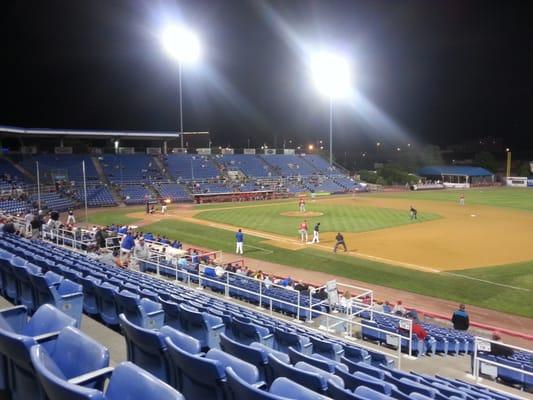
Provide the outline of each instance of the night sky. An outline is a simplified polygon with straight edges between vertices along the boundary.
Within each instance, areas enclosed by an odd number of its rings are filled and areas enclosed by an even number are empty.
[[[268,2],[237,0],[158,1],[154,0],[49,0],[45,1],[3,0],[0,6],[0,124],[28,127],[134,130],[177,130],[177,64],[163,52],[158,35],[165,22],[182,20],[197,31],[203,40],[204,56],[200,64],[184,68],[184,122],[186,131],[211,131],[215,144],[243,147],[249,138],[256,147],[264,142],[281,148],[283,139],[303,143],[326,138],[329,120],[329,104],[310,83],[303,48],[328,47],[351,56],[357,100],[335,104],[335,151],[362,148],[378,141],[401,145],[410,142],[447,144],[488,135],[503,137],[506,144],[533,143],[533,14],[526,1],[401,1],[281,0]]]

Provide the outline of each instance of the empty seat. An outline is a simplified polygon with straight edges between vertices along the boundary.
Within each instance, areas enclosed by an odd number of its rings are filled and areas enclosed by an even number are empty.
[[[67,380],[74,381],[87,387],[101,390],[105,380],[103,376],[92,380],[81,376],[86,374],[90,376],[93,372],[109,366],[109,354],[107,349],[77,329],[70,327],[62,329],[54,341],[52,349],[48,351],[41,345],[33,346],[30,350],[31,365],[41,364],[58,377]],[[31,368],[23,374],[18,370],[19,377],[18,384],[22,387],[21,394],[26,393],[27,398],[40,399],[46,399]]]
[[[339,362],[344,353],[345,352],[343,348],[340,344],[331,342],[326,340],[319,339],[319,338],[314,336],[310,336],[310,340],[313,346],[313,354],[319,354],[332,360]]]
[[[226,382],[226,375],[225,371],[226,367],[232,367],[239,376],[248,383],[252,384],[257,382],[259,378],[259,374],[257,370],[254,366],[231,355],[223,352],[217,349],[212,349],[203,357],[187,353],[173,344],[171,338],[165,338],[173,369],[176,374],[175,380],[177,389],[188,399],[218,399],[223,400],[231,398]]]
[[[148,299],[142,298],[139,295],[127,290],[123,290],[115,295],[115,299],[120,313],[124,313],[127,319],[132,323],[147,329],[158,329],[164,324],[164,312],[160,304]]]
[[[163,326],[160,331],[166,339],[168,337],[176,346],[187,352],[191,354],[201,354],[201,349],[200,342],[196,339],[191,336],[177,330],[169,326]]]
[[[315,372],[310,372],[299,369],[292,365],[281,361],[271,354],[269,354],[269,362],[268,367],[271,369],[274,380],[280,377],[285,377],[318,393],[326,394],[327,390],[327,380],[322,375]]]
[[[363,399],[368,400],[393,400],[394,398],[376,391],[364,386],[361,386],[356,389],[354,393],[357,395],[361,396]]]
[[[344,349],[345,351],[344,356],[346,359],[355,363],[362,362],[369,364],[371,363],[371,357],[367,350],[358,347],[350,346],[345,346]]]
[[[94,276],[88,275],[87,276],[78,278],[78,282],[82,285],[84,295],[83,300],[83,311],[89,315],[94,316],[98,315],[98,308],[95,289],[95,285],[100,284],[102,280]]]
[[[321,369],[327,372],[332,373],[334,372],[336,367],[348,372],[348,367],[342,363],[338,363],[319,354],[306,355],[302,353],[297,351],[294,348],[290,347],[288,352],[290,360],[292,364],[302,361]]]
[[[164,336],[160,331],[145,329],[132,323],[126,318],[124,314],[120,314],[119,319],[126,343],[128,360],[134,363],[152,374],[158,378],[174,386],[173,380],[174,376],[171,370],[170,363],[167,354],[167,347]]]
[[[166,300],[160,297],[159,300],[160,304],[161,304],[165,314],[165,325],[168,325],[178,330],[182,330],[179,314],[179,303],[175,302],[173,298]]]
[[[297,350],[305,354],[311,354],[312,350],[312,344],[307,336],[304,336],[295,332],[287,331],[279,328],[275,328],[274,333],[274,349],[283,352],[288,352],[288,348],[291,346]]]
[[[105,393],[95,389],[86,388],[82,386],[70,383],[66,380],[62,379],[49,370],[46,365],[39,363],[36,364],[36,373],[40,382],[49,398],[56,400],[116,400],[143,399],[166,400],[184,400],[184,397],[174,389],[141,368],[129,362],[123,362],[117,366],[114,370],[106,370],[101,372],[104,377],[109,377],[109,381],[106,387]]]
[[[377,391],[381,393],[389,395],[393,389],[393,385],[377,378],[359,371],[353,373],[349,373],[343,370],[337,368],[335,371],[336,375],[343,379],[346,388],[353,390],[360,386],[365,386]]]
[[[184,332],[196,338],[200,343],[203,349],[219,348],[220,342],[220,333],[224,332],[225,327],[221,319],[221,318],[211,315],[205,312],[200,312],[191,307],[184,304],[180,304],[180,322]]]
[[[264,327],[255,324],[251,322],[246,322],[242,321],[237,318],[233,318],[231,322],[232,330],[234,338],[238,341],[244,344],[248,345],[254,342],[258,342],[266,345],[272,348],[274,337],[274,335],[270,333],[268,329]]]
[[[0,314],[0,354],[9,362],[0,364],[2,380],[8,382],[7,386],[11,392],[13,400],[32,398],[26,391],[25,381],[33,379],[29,350],[31,346],[41,343],[49,350],[53,349],[53,344],[49,342],[56,337],[61,329],[68,326],[75,326],[75,320],[51,305],[47,304],[38,308],[32,317],[28,319],[27,309],[23,306],[2,310]],[[8,373],[4,369],[7,364],[9,372],[9,382],[6,378]],[[27,377],[30,370],[30,378]]]
[[[83,291],[82,286],[67,279],[62,279],[58,283],[53,272],[48,271],[45,275],[37,275],[31,274],[30,279],[35,289],[37,296],[39,305],[48,303],[53,305],[57,308],[73,318],[76,319],[78,328],[80,326],[83,307]]]
[[[401,378],[397,385],[399,390],[406,394],[412,394],[413,392],[422,394],[427,396],[431,398],[435,398],[435,396],[438,391],[435,389],[421,383],[405,378]]]
[[[30,278],[30,274],[41,274],[41,268],[30,263],[23,265],[12,264],[12,270],[18,282],[18,296],[17,303],[26,306],[26,307],[31,315],[38,306],[38,302],[36,294]]]
[[[108,282],[104,282],[100,284],[95,284],[95,291],[97,303],[98,308],[100,317],[104,323],[110,326],[115,326],[119,325],[119,320],[116,302],[115,301],[115,295],[119,290],[118,286],[112,284]]]

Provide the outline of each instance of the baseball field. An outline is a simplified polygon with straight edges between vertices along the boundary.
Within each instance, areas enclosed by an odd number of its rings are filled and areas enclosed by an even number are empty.
[[[459,205],[459,191],[408,192],[367,194],[353,196],[325,196],[306,200],[306,213],[299,213],[297,199],[256,202],[197,205],[171,205],[167,214],[146,215],[141,207],[117,208],[97,211],[91,214],[90,222],[99,224],[124,223],[136,225],[143,231],[178,239],[185,243],[230,254],[235,250],[234,230],[241,227],[245,235],[245,257],[312,271],[319,271],[345,278],[478,306],[533,318],[533,189],[482,188],[465,191],[466,205]],[[314,224],[320,222],[320,244],[301,243],[297,227],[305,219],[310,228],[310,241]],[[333,254],[333,248],[337,231],[344,235],[349,252]],[[412,205],[418,210],[418,219],[410,219],[409,210]]]

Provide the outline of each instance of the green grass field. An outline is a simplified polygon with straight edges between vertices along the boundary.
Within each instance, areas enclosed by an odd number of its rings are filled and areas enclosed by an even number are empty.
[[[352,207],[329,204],[315,203],[312,208],[313,212],[322,212],[322,216],[306,218],[311,229],[316,222],[320,222],[322,232],[332,231],[351,232],[361,232],[391,227],[411,223],[420,223],[438,218],[437,214],[428,213],[420,216],[419,220],[409,221],[409,211],[383,208],[363,207]],[[200,212],[196,217],[200,219],[229,224],[246,228],[290,236],[297,235],[298,226],[304,218],[300,216],[290,217],[279,215],[284,212],[296,211],[294,201],[290,202],[274,203],[268,207],[258,207],[254,206],[217,210],[216,208]]]
[[[416,293],[465,303],[527,317],[533,317],[532,297],[533,285],[533,262],[440,273],[427,273],[391,265],[379,263],[310,248],[295,251],[287,250],[265,244],[262,238],[247,235],[245,246],[246,256],[308,270],[322,271],[339,276],[341,281],[343,277]],[[234,252],[234,232],[176,220],[167,220],[144,226],[142,230],[177,238],[187,243],[230,253]],[[275,218],[281,211],[294,211],[294,201],[284,204],[279,202],[272,202],[272,207],[260,207],[262,222],[255,214],[251,216],[242,208],[234,210],[228,204],[200,206],[203,218],[207,217],[235,225],[237,216],[241,219],[239,225],[272,232],[293,235],[300,218],[279,218],[289,222],[273,228],[261,224],[273,224],[269,218]],[[375,210],[343,211],[341,206],[327,211],[329,218],[336,218],[336,223],[346,223],[346,230],[378,229],[382,227],[405,223],[406,213],[402,210]],[[474,190],[466,192],[467,202],[473,203],[533,210],[533,190],[485,189],[480,191]],[[115,208],[90,216],[90,222],[101,224],[121,223],[135,224],[135,219],[125,216],[135,208],[119,209]],[[458,191],[393,194],[391,196],[440,201],[457,201]],[[354,220],[364,219],[364,222],[343,222],[347,213],[358,216]],[[248,218],[258,218],[255,226]],[[501,285],[513,286],[521,289],[515,289]],[[224,210],[214,211],[221,206]],[[434,215],[427,218],[439,218]]]
[[[471,204],[492,206],[499,207],[506,207],[530,211],[533,211],[533,190],[530,188],[477,188],[464,191],[458,190],[443,190],[431,191],[409,192],[402,192],[382,194],[372,194],[372,196],[383,197],[407,198],[412,199],[440,201],[458,202],[460,193],[465,193],[465,204]]]

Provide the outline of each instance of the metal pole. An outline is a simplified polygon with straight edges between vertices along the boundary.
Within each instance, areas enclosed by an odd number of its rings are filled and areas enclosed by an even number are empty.
[[[333,160],[332,151],[333,145],[332,141],[333,133],[333,121],[332,123],[333,117],[333,99],[330,95],[330,111],[329,130],[329,145],[330,149],[329,154],[329,158],[330,168],[332,165],[332,158]]]
[[[178,76],[179,84],[179,114],[180,130],[181,148],[183,149],[184,145],[183,124],[183,120],[182,99],[182,65],[180,61],[179,63],[179,72]]]
[[[86,177],[86,173],[85,160],[82,161],[83,179],[84,189],[85,209],[85,222],[88,223],[88,205],[87,194]]]
[[[41,201],[40,182],[40,174],[39,163],[40,162],[36,161],[36,170],[37,182],[38,200],[38,204],[39,212],[41,209]]]

